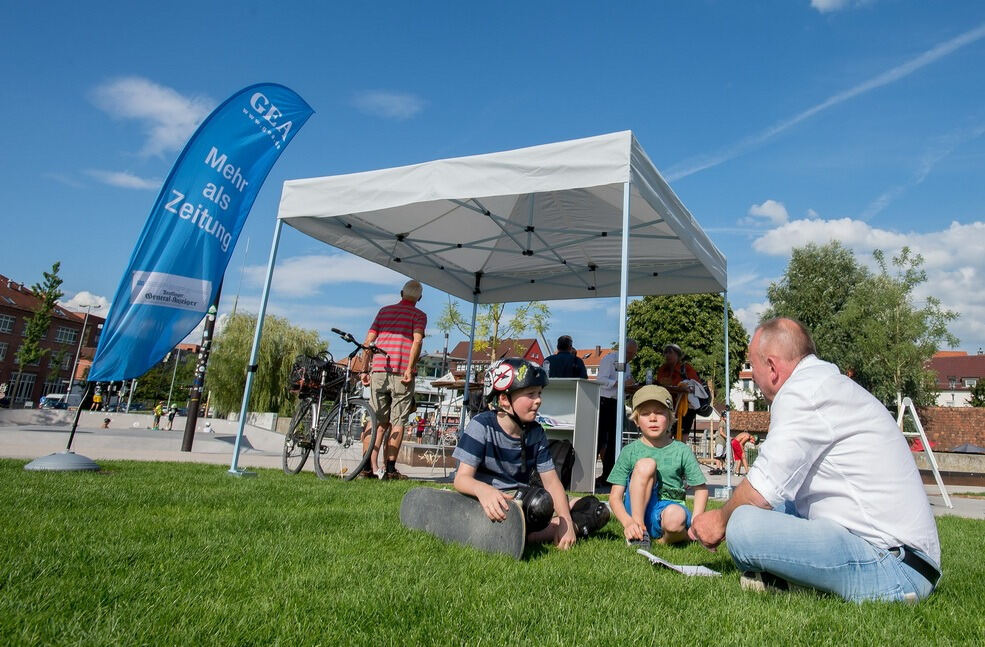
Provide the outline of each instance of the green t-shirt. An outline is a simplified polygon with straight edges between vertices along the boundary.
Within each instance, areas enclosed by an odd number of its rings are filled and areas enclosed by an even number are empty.
[[[613,485],[626,486],[636,462],[642,458],[653,458],[657,464],[657,488],[661,500],[685,501],[685,482],[691,486],[704,485],[706,481],[699,464],[692,451],[685,443],[675,440],[663,447],[657,448],[645,444],[639,439],[624,447],[608,477],[608,482]]]

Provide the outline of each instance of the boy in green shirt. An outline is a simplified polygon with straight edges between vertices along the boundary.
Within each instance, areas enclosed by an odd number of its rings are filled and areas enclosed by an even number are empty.
[[[694,488],[694,515],[703,513],[707,504],[708,494],[705,478],[693,453],[687,445],[672,438],[671,431],[675,419],[673,398],[664,387],[649,385],[638,390],[634,396],[632,418],[641,429],[641,437],[623,449],[608,478],[611,488],[609,503],[613,513],[623,526],[627,544],[648,549],[651,536],[662,544],[673,544],[688,540],[687,532],[693,515],[685,505],[685,482]]]

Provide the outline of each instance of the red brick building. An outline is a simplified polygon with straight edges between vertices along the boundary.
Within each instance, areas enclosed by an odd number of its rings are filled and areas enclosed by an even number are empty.
[[[39,362],[24,367],[24,374],[17,380],[18,367],[15,356],[25,337],[27,322],[40,305],[40,301],[31,294],[31,288],[0,274],[0,391],[5,404],[18,407],[30,401],[35,407],[42,396],[55,392],[62,393],[67,391],[70,375],[77,351],[79,355],[76,382],[84,375],[91,363],[104,319],[90,314],[83,333],[84,314],[72,312],[59,305],[53,309],[49,330],[39,344],[48,351]],[[13,393],[14,381],[18,381],[17,394]]]
[[[938,394],[936,404],[942,407],[969,407],[971,389],[976,385],[979,380],[985,379],[985,354],[970,355],[963,351],[938,351],[928,363],[928,367],[936,373]]]

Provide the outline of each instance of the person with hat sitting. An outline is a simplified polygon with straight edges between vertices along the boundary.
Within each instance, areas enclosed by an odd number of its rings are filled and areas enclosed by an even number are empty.
[[[570,548],[576,540],[602,528],[609,520],[608,508],[593,496],[584,497],[570,504],[549,452],[546,434],[535,418],[541,403],[541,392],[550,380],[543,368],[521,358],[506,358],[491,365],[484,378],[483,396],[492,409],[478,414],[467,424],[453,454],[458,463],[454,486],[458,492],[476,498],[491,521],[506,520],[510,497],[520,501],[526,519],[527,541],[538,542],[552,541],[561,549]],[[535,471],[539,474],[543,488],[529,485]]]
[[[628,545],[648,549],[651,537],[663,544],[674,544],[687,540],[692,514],[685,505],[685,486],[694,487],[694,516],[702,514],[707,504],[708,488],[699,464],[691,449],[684,443],[673,439],[671,429],[675,419],[673,397],[664,387],[648,384],[634,394],[632,419],[640,427],[641,437],[622,450],[608,478],[612,486],[609,499],[612,512],[623,526]]]
[[[692,382],[699,383],[700,379],[696,371],[690,363],[684,361],[684,354],[680,346],[676,344],[670,343],[663,347],[664,361],[658,368],[656,376],[656,383],[666,387],[675,387],[680,386],[686,388],[690,391],[694,388]],[[683,432],[691,431],[697,412],[696,408],[689,408],[682,420],[682,427]]]

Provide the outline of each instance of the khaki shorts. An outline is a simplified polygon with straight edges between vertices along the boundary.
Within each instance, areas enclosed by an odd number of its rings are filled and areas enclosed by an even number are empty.
[[[407,384],[402,383],[400,374],[381,372],[373,372],[371,376],[371,404],[376,414],[378,425],[384,426],[391,422],[394,427],[404,427],[409,415],[414,409],[414,382]]]

